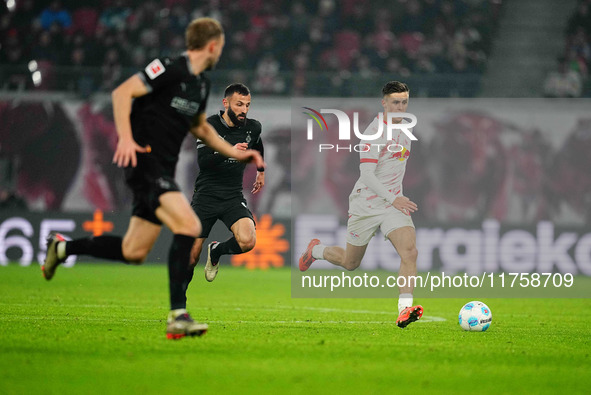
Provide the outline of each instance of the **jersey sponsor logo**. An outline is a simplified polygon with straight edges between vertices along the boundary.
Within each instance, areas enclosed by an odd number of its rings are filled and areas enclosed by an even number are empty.
[[[204,98],[205,98],[205,97],[207,93],[207,86],[205,82],[202,82],[201,87],[201,97]]]
[[[187,99],[176,96],[171,100],[170,106],[174,108],[179,112],[186,115],[193,116],[196,114],[199,108],[199,103],[187,100]]]
[[[158,76],[162,74],[166,70],[164,66],[159,59],[154,59],[145,69],[145,71],[148,76],[151,80],[155,79]]]

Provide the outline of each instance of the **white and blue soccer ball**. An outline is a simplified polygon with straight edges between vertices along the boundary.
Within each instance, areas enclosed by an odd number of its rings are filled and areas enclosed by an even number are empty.
[[[482,332],[487,330],[490,326],[492,321],[492,313],[489,307],[485,304],[479,301],[472,301],[465,304],[461,309],[459,313],[459,324],[463,330],[468,331]]]

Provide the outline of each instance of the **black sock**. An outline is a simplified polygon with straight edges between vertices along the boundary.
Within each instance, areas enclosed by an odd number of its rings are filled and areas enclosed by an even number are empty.
[[[221,255],[225,255],[230,254],[230,255],[243,253],[243,252],[234,236],[224,242],[218,244],[215,248],[211,250],[211,258],[213,263],[218,262]]]
[[[194,270],[199,260],[201,253],[200,251],[200,254],[196,257],[194,262],[189,262],[191,263],[188,267],[188,269],[186,273],[186,278],[187,286],[189,285],[193,278],[194,274]]]
[[[118,236],[97,236],[99,237],[85,238],[66,242],[66,256],[73,255],[90,255],[95,257],[126,262],[122,252],[122,238]]]
[[[168,262],[169,276],[169,285],[171,306],[171,310],[186,308],[186,292],[189,281],[187,274],[189,268],[190,254],[192,246],[195,240],[195,237],[179,234],[173,235],[173,241],[170,249]]]
[[[195,266],[193,265],[189,265],[189,266],[186,273],[186,279],[187,287],[192,280],[194,273]]]

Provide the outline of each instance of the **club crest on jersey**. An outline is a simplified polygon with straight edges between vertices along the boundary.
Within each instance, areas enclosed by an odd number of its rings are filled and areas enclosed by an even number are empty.
[[[156,77],[160,75],[165,71],[165,67],[164,66],[159,59],[154,59],[145,69],[145,71],[148,76],[151,80],[155,79]]]
[[[247,143],[250,143],[252,141],[251,132],[252,131],[247,131],[247,133],[246,131],[247,135],[245,139]]]
[[[410,150],[406,149],[408,148],[403,147],[402,151],[396,153],[392,155],[392,158],[395,158],[399,160],[399,161],[403,161],[407,159],[410,155]]]

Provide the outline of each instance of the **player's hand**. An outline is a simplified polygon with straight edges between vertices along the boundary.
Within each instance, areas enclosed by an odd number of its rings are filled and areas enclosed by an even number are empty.
[[[263,172],[257,172],[257,175],[251,193],[255,194],[261,190],[265,183],[265,173]]]
[[[240,161],[250,163],[254,163],[257,168],[265,168],[266,166],[265,162],[263,161],[262,157],[258,151],[250,149],[243,151],[238,151],[236,155],[233,156]]]
[[[116,150],[113,159],[113,163],[117,164],[118,167],[126,167],[130,165],[136,168],[137,162],[136,152],[144,153],[152,151],[149,145],[145,147],[140,146],[132,139],[119,139]]]
[[[392,204],[394,207],[402,212],[407,215],[409,215],[414,212],[418,210],[418,206],[408,198],[403,196],[398,196],[400,197],[396,197]]]
[[[248,143],[238,143],[234,145],[234,148],[241,151],[246,151],[248,148]]]

